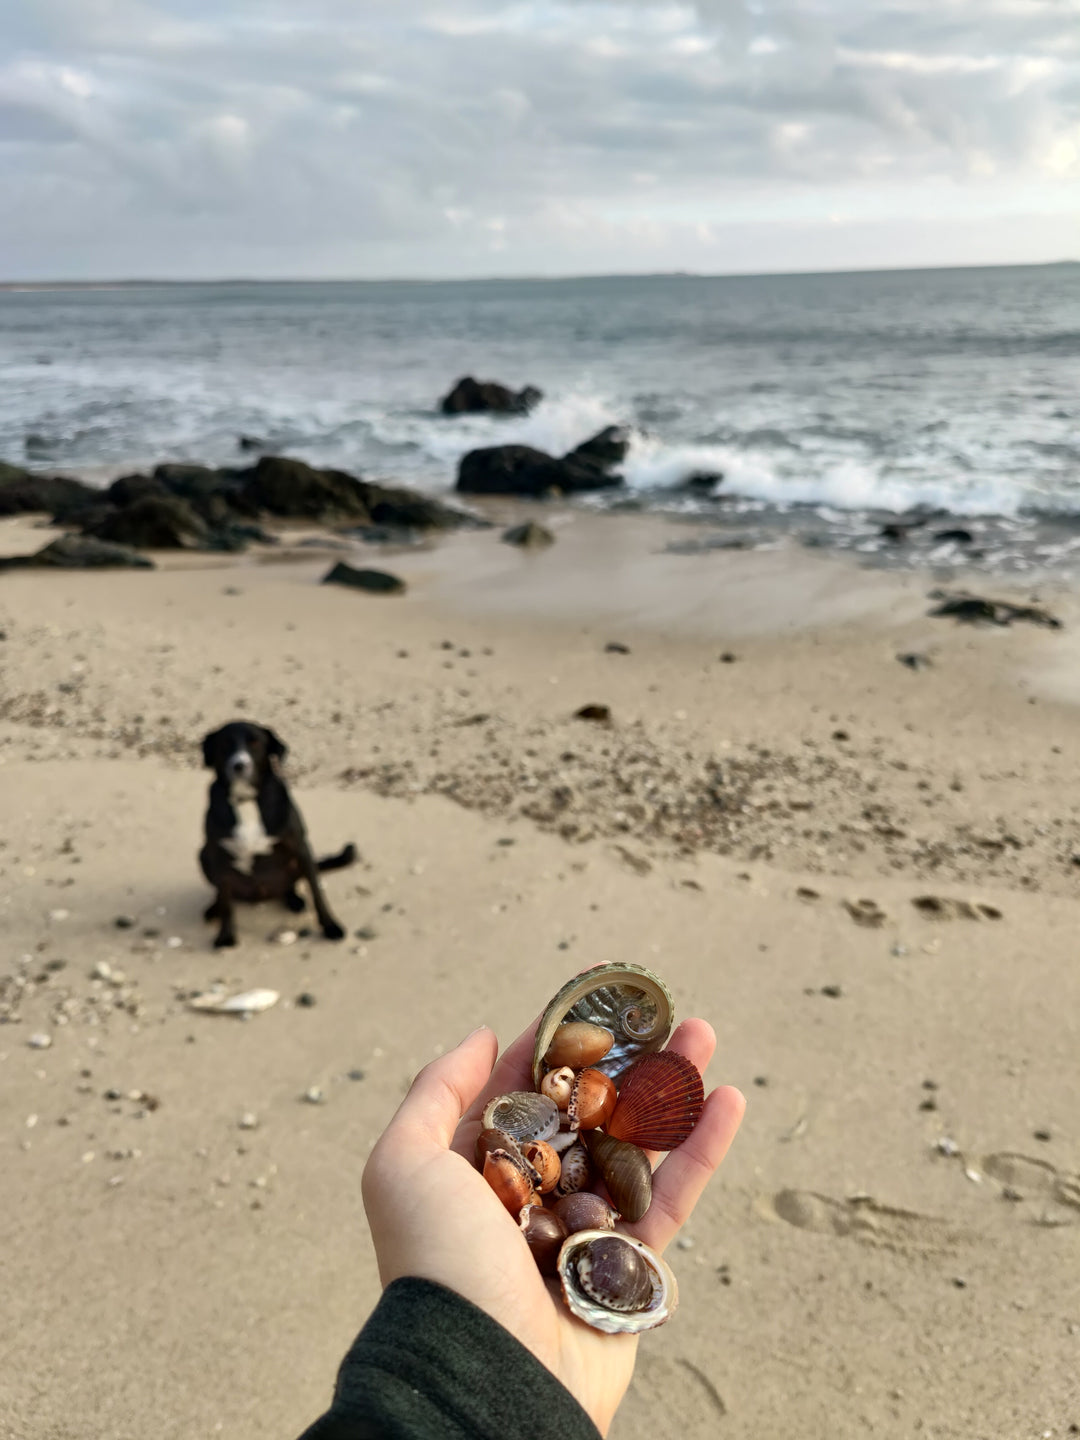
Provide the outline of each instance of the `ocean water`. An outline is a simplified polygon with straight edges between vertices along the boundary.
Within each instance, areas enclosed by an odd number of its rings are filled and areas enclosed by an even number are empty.
[[[610,422],[631,426],[634,442],[624,471],[634,501],[712,521],[722,543],[762,543],[796,523],[808,541],[876,550],[882,514],[924,506],[975,519],[979,552],[1023,564],[1070,553],[1080,532],[1080,264],[1042,267],[740,278],[670,276],[529,282],[233,284],[0,291],[0,458],[42,469],[107,475],[168,459],[237,462],[239,434],[258,435],[271,448],[378,477],[445,491],[463,452],[478,445],[514,440],[561,453]],[[529,417],[441,417],[436,401],[465,373],[543,388],[546,399]],[[679,496],[674,488],[691,471],[723,471],[722,504]]]

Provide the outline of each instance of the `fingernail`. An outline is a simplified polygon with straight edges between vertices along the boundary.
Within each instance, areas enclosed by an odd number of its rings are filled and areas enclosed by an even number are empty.
[[[461,1043],[463,1045],[480,1033],[489,1029],[488,1025],[480,1025],[466,1036]]]

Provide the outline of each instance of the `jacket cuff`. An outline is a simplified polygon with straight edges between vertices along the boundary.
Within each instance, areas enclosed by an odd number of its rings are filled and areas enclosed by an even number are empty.
[[[531,1352],[486,1313],[447,1288],[426,1280],[405,1277],[390,1284],[340,1367],[332,1408],[303,1440],[355,1440],[374,1435],[393,1440],[419,1440],[428,1436],[457,1440],[503,1440],[522,1426],[532,1440],[599,1440],[599,1431],[573,1396]]]

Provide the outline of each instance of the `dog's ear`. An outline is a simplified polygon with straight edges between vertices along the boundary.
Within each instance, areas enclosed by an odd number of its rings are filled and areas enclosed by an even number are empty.
[[[214,756],[219,738],[222,732],[219,730],[209,733],[203,738],[202,745],[203,763],[206,768],[215,769],[216,767]]]
[[[267,752],[270,757],[283,760],[287,753],[287,746],[280,739],[273,730],[265,727],[265,733],[267,737]]]

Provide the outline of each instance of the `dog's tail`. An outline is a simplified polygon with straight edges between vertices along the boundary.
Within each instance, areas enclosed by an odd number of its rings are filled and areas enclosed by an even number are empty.
[[[345,868],[355,863],[358,858],[358,853],[355,845],[351,841],[338,854],[320,859],[317,863],[317,867],[320,872],[332,871]]]

